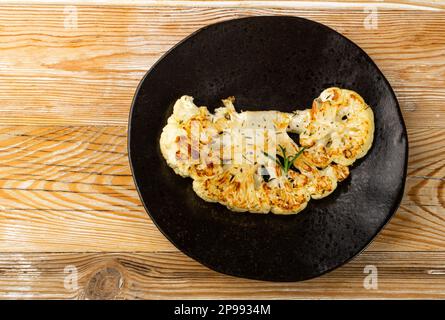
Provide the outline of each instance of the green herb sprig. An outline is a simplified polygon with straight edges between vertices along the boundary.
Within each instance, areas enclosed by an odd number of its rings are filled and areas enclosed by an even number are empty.
[[[286,150],[287,149],[280,145],[279,146],[283,155],[282,159],[284,159],[281,161],[277,158],[275,158],[263,151],[264,154],[271,159],[277,163],[281,168],[285,175],[287,175],[289,170],[292,166],[297,158],[302,154],[305,149],[305,147],[304,147],[293,156],[287,156],[286,154]]]

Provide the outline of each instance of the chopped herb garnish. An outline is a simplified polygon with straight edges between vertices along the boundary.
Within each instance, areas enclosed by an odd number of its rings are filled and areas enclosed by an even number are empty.
[[[287,175],[289,170],[293,165],[296,159],[302,154],[305,149],[305,147],[304,147],[294,155],[292,156],[287,156],[286,154],[286,150],[283,146],[279,145],[280,148],[282,153],[282,158],[281,162],[278,158],[275,158],[263,151],[264,154],[271,159],[277,163],[281,168],[284,174]]]

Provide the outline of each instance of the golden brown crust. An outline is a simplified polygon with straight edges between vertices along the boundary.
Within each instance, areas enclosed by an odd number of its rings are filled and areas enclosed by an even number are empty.
[[[178,100],[173,113],[161,136],[161,150],[169,165],[180,175],[193,178],[193,189],[204,200],[223,204],[233,211],[247,211],[257,213],[294,214],[304,209],[311,198],[318,199],[325,197],[334,191],[338,184],[349,176],[349,165],[367,153],[372,143],[374,128],[372,111],[358,94],[352,91],[336,88],[325,89],[314,101],[311,109],[293,114],[265,111],[237,113],[233,105],[234,97],[223,100],[224,107],[215,110],[215,114],[211,114],[206,107],[196,107],[191,97],[185,96]],[[246,128],[246,123],[256,127],[262,125],[266,130],[263,135],[267,145],[271,144],[269,130],[273,128],[277,141],[276,154],[282,158],[291,159],[298,154],[292,165],[284,169],[283,165],[264,156],[262,164],[256,161],[242,164],[228,164],[224,162],[228,152],[232,157],[235,152],[233,146],[215,151],[212,147],[216,142],[223,144],[224,130]],[[286,130],[299,133],[299,146],[287,135]],[[268,161],[267,176],[260,173],[265,164],[264,159]],[[197,141],[192,140],[193,132],[200,132]],[[255,144],[254,151],[268,149]],[[184,157],[192,161],[183,161]],[[241,156],[245,156],[244,148]],[[300,147],[306,148],[303,152]],[[287,152],[285,156],[283,149]]]

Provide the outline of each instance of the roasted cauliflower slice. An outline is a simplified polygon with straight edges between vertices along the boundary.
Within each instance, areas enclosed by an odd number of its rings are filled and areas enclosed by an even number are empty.
[[[373,112],[360,95],[353,91],[337,88],[327,88],[314,101],[311,109],[297,112],[290,124],[290,131],[300,134],[299,141],[302,146],[306,147],[305,157],[318,167],[324,167],[328,165],[332,162],[347,166],[351,165],[356,160],[364,156],[368,151],[372,144],[374,133],[374,125]]]
[[[233,104],[233,97],[222,100],[223,105],[212,113],[205,107],[199,107],[194,104],[192,97],[184,96],[177,100],[160,138],[161,151],[169,166],[179,175],[193,178],[193,190],[203,199],[210,202],[217,202],[224,205],[233,211],[258,213],[295,214],[304,209],[311,198],[319,199],[327,196],[335,190],[338,184],[349,176],[349,165],[366,154],[372,145],[374,130],[374,122],[372,110],[356,92],[338,88],[325,89],[314,101],[311,109],[285,113],[277,111],[255,111],[237,112]],[[292,141],[287,132],[299,133],[299,141]]]

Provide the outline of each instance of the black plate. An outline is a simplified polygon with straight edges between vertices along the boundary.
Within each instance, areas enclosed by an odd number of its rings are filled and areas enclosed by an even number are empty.
[[[406,131],[396,97],[387,80],[366,53],[345,37],[324,25],[297,17],[268,17],[240,18],[211,25],[196,32],[178,44],[166,54],[148,71],[137,90],[130,115],[129,132],[129,153],[134,179],[143,203],[154,222],[167,238],[183,252],[210,268],[223,273],[248,278],[277,281],[298,281],[318,276],[343,264],[365,248],[389,220],[401,202],[407,170],[407,140]],[[365,157],[354,164],[349,178],[340,184],[334,193],[321,200],[312,200],[306,209],[297,215],[286,216],[233,213],[220,204],[204,202],[192,190],[192,180],[181,178],[168,167],[160,152],[159,140],[161,131],[172,112],[172,104],[183,94],[194,96],[198,105],[216,106],[220,99],[232,95],[236,96],[236,104],[246,110],[261,110],[274,109],[289,112],[297,108],[308,108],[321,91],[331,85],[357,90],[372,107],[375,117],[375,134],[373,147]]]

